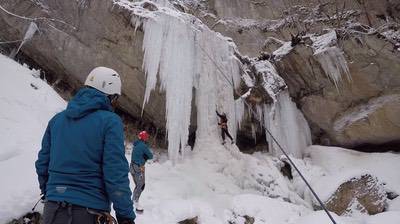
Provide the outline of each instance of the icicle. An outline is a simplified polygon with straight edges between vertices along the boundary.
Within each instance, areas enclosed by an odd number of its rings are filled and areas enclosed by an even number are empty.
[[[297,108],[294,102],[290,98],[288,91],[284,91],[279,94],[275,107],[275,111],[273,114],[271,105],[265,105],[264,110],[264,126],[273,134],[276,139],[287,152],[296,157],[301,159],[303,150],[308,146],[311,145],[311,135],[309,126],[302,113]],[[269,144],[269,148],[272,153],[277,156],[281,154],[281,152],[276,144],[268,133],[266,133],[267,140]]]
[[[238,129],[242,128],[241,127],[241,122],[243,118],[245,110],[243,98],[237,98],[239,99],[235,100],[235,112],[236,118]]]
[[[323,35],[319,36],[312,36],[311,39],[313,43],[312,47],[317,60],[320,64],[325,73],[332,81],[335,85],[339,92],[339,86],[338,86],[342,79],[342,74],[346,75],[347,80],[351,82],[351,76],[344,54],[340,49],[333,45],[337,45],[337,36],[335,30],[330,30],[329,32]]]
[[[26,32],[22,42],[21,43],[18,48],[11,53],[9,57],[12,58],[14,58],[19,52],[23,45],[33,37],[35,33],[39,30],[37,24],[33,22],[31,22]]]
[[[127,1],[114,1],[114,3],[133,12],[132,24],[136,27],[142,24],[144,29],[143,49],[144,53],[143,68],[146,74],[146,87],[143,108],[148,101],[151,91],[155,89],[158,79],[166,95],[166,126],[168,137],[168,150],[170,159],[175,163],[179,156],[179,152],[183,153],[188,137],[188,130],[190,122],[192,95],[193,89],[196,89],[197,127],[196,140],[203,139],[218,141],[219,133],[215,111],[218,108],[228,116],[228,127],[234,138],[244,110],[244,106],[234,102],[234,87],[240,85],[240,71],[237,59],[234,55],[235,47],[228,39],[211,30],[195,17],[179,12],[172,8],[157,5],[150,10],[143,7],[146,2],[139,2],[131,3]]]
[[[342,51],[336,47],[329,47],[322,51],[316,55],[317,60],[320,64],[325,73],[333,82],[338,90],[339,90],[339,84],[342,80],[342,74],[346,75],[346,78],[350,81],[351,81],[351,77],[347,63]]]

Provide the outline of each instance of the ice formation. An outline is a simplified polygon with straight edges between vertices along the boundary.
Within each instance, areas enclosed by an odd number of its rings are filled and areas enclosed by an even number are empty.
[[[12,55],[9,56],[12,58],[14,58],[18,53],[24,44],[32,38],[37,31],[39,31],[38,27],[35,22],[31,22],[27,30],[21,43],[15,52],[12,52]]]
[[[155,1],[130,2],[125,0],[113,1],[118,5],[133,11],[132,23],[137,27],[142,26],[144,33],[143,47],[144,55],[144,61],[143,65],[146,75],[146,87],[143,107],[148,102],[151,91],[155,90],[158,79],[162,90],[166,91],[166,127],[168,134],[168,148],[169,156],[172,161],[177,161],[179,157],[179,152],[183,153],[187,142],[191,111],[192,99],[196,98],[197,122],[196,145],[203,140],[218,142],[219,134],[215,110],[226,113],[228,118],[228,128],[234,139],[245,112],[245,99],[250,91],[238,99],[234,99],[235,87],[238,87],[241,80],[239,61],[235,55],[236,47],[230,40],[211,30],[195,17],[175,10],[168,2],[163,0]],[[310,133],[309,128],[302,114],[291,100],[287,92],[280,93],[287,87],[284,80],[278,75],[273,65],[268,61],[253,61],[255,71],[262,79],[262,85],[273,100],[273,104],[264,108],[257,107],[257,117],[261,123],[265,123],[274,135],[294,156],[301,157],[301,150],[310,144]],[[252,87],[255,82],[246,74],[242,78],[244,82]],[[278,150],[269,135],[267,135],[272,151],[279,155]],[[276,113],[273,109],[277,107]]]
[[[329,32],[323,35],[319,36],[312,36],[311,39],[313,43],[312,47],[317,60],[321,66],[325,73],[333,82],[339,91],[339,84],[343,78],[343,74],[351,82],[351,76],[344,54],[338,47],[334,46],[337,42],[337,38],[335,30],[330,30]]]
[[[278,95],[277,102],[273,105],[265,105],[264,110],[264,125],[271,133],[288,154],[297,157],[301,159],[304,149],[311,145],[311,135],[309,126],[302,113],[297,108],[295,103],[290,98],[288,91],[283,91]],[[278,155],[282,154],[278,146],[272,138],[269,133],[266,133],[267,140],[269,144],[269,149],[274,155]]]
[[[113,1],[118,5],[133,11],[132,23],[136,26],[143,25],[144,35],[143,45],[144,55],[143,67],[147,76],[145,97],[143,107],[149,99],[151,91],[155,89],[158,79],[161,84],[161,88],[166,94],[166,127],[168,134],[168,150],[170,158],[175,162],[179,157],[179,151],[183,152],[188,138],[188,130],[190,123],[191,107],[193,88],[196,97],[197,119],[197,139],[210,138],[217,140],[218,134],[217,120],[215,110],[226,113],[229,120],[228,127],[234,136],[239,122],[244,112],[244,107],[241,102],[234,103],[234,89],[240,82],[240,73],[238,61],[234,56],[235,46],[226,38],[211,30],[195,17],[175,10],[165,1],[150,2],[146,1],[132,3],[128,1]],[[143,4],[153,4],[152,10],[145,9]]]

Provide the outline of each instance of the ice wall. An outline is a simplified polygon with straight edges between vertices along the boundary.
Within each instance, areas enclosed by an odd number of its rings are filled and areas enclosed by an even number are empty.
[[[290,154],[298,158],[302,157],[303,150],[312,143],[310,129],[301,111],[297,109],[296,104],[291,99],[287,90],[280,93],[277,97],[276,105],[264,105],[264,126],[268,129],[283,148]],[[269,149],[274,155],[278,155],[282,154],[279,148],[270,135],[266,133],[267,140],[269,144]]]
[[[232,134],[235,135],[243,110],[234,100],[235,87],[240,83],[240,72],[238,59],[233,55],[236,47],[230,40],[211,30],[195,17],[178,11],[164,1],[149,1],[133,2],[122,0],[113,2],[121,7],[131,10],[133,14],[132,23],[137,27],[142,26],[144,33],[143,47],[144,55],[143,68],[146,74],[146,87],[143,107],[148,101],[151,93],[156,87],[159,80],[161,89],[166,92],[166,127],[168,135],[168,150],[170,159],[174,161],[178,160],[180,153],[182,154],[187,142],[190,122],[192,95],[193,89],[195,90],[197,114],[197,126],[196,143],[202,139],[219,141],[219,132],[215,110],[226,113],[229,120],[228,126]]]
[[[143,108],[149,99],[151,91],[155,89],[159,80],[161,89],[166,92],[166,114],[168,138],[168,151],[171,160],[176,161],[185,148],[188,137],[188,129],[190,124],[191,106],[194,91],[196,101],[197,117],[196,145],[203,141],[219,143],[220,137],[217,118],[215,110],[226,113],[229,121],[227,126],[235,139],[237,130],[245,113],[245,98],[247,94],[235,100],[235,88],[239,86],[241,80],[239,61],[235,55],[236,47],[231,40],[211,30],[194,16],[177,11],[169,4],[163,0],[151,1],[132,2],[125,0],[115,0],[115,4],[133,11],[132,23],[137,27],[142,27],[144,34],[143,46],[144,56],[143,68],[146,73],[146,87]],[[253,63],[256,72],[261,78],[263,87],[272,98],[274,103],[264,107],[256,105],[256,117],[267,127],[289,152],[295,156],[300,157],[302,149],[310,144],[310,133],[309,128],[302,114],[291,100],[287,91],[283,91],[286,87],[284,81],[277,73],[273,65],[268,61],[258,61]],[[279,154],[277,147],[268,134],[267,135],[271,150]],[[250,84],[255,82],[247,79],[245,74],[244,81]]]

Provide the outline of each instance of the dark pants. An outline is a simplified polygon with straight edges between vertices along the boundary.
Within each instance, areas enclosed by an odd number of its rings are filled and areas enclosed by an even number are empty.
[[[231,140],[232,142],[233,140],[233,139],[231,135],[229,133],[227,128],[222,127],[221,130],[221,135],[224,142],[225,140],[225,133]]]
[[[145,187],[145,173],[141,171],[141,168],[137,164],[131,163],[130,172],[133,178],[135,184],[135,188],[133,192],[133,198],[134,202],[138,202],[139,199],[142,192],[144,191]]]
[[[89,213],[89,209],[82,207],[64,203],[57,202],[47,201],[44,206],[43,219],[43,224],[95,224],[96,220],[96,215]]]

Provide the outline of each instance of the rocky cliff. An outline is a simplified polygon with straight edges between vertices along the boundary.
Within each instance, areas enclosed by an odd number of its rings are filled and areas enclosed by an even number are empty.
[[[282,0],[263,1],[243,0],[175,0],[170,2],[182,12],[193,14],[210,28],[231,38],[237,46],[240,57],[271,61],[287,85],[291,96],[310,124],[314,142],[327,145],[336,145],[354,148],[370,146],[380,146],[380,150],[388,149],[382,145],[397,145],[400,140],[400,119],[398,115],[400,111],[400,30],[400,2],[392,0],[381,1],[365,0],[286,1]],[[145,75],[142,68],[143,60],[142,40],[144,35],[140,26],[137,31],[131,22],[131,11],[114,5],[114,1],[77,0],[71,1],[47,0],[0,0],[0,4],[3,8],[0,12],[0,41],[9,41],[22,39],[31,22],[35,22],[40,30],[21,49],[20,55],[47,71],[48,80],[56,86],[66,82],[74,89],[78,88],[89,71],[94,67],[100,65],[114,67],[123,77],[123,95],[120,105],[121,109],[137,118],[141,116],[145,87]],[[163,92],[153,92],[149,103],[145,106],[143,117],[150,124],[161,129],[165,128],[165,97]],[[251,96],[247,100],[250,105],[269,102],[268,97],[261,97],[265,92],[252,91]],[[251,129],[254,118],[248,116],[243,126],[241,137],[251,138]],[[10,51],[19,45],[13,44],[3,44],[1,49]],[[321,40],[324,35],[335,36],[326,43]],[[322,41],[323,49],[319,49],[318,41]],[[256,131],[260,137],[263,132],[260,128]],[[151,10],[152,4],[143,5]],[[246,87],[243,83],[242,93],[246,91]]]

